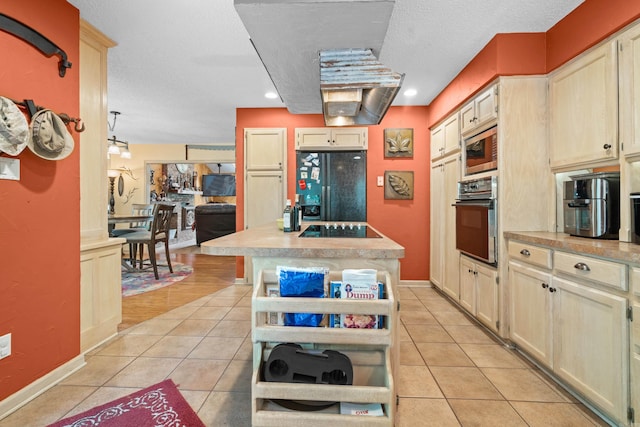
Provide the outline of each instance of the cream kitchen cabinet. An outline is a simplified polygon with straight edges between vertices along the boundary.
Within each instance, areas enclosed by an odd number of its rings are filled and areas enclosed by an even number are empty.
[[[477,96],[462,107],[460,111],[460,131],[463,136],[469,136],[479,132],[491,126],[498,117],[498,84],[489,87],[481,92]]]
[[[245,147],[245,167],[247,171],[268,170],[284,170],[286,163],[286,153],[287,147],[286,140],[286,128],[249,128],[244,131]]]
[[[431,157],[432,161],[448,155],[460,150],[460,134],[458,114],[457,112],[445,120],[431,131]]]
[[[467,257],[463,255],[460,258],[460,296],[459,302],[466,310],[493,331],[497,331],[499,327],[497,323],[498,315],[498,302],[497,273],[496,269]]]
[[[631,324],[630,339],[630,355],[631,393],[631,406],[640,412],[640,267],[634,265],[630,270],[630,277],[632,294],[631,295],[631,315],[634,320]],[[636,420],[638,420],[639,415],[636,415]]]
[[[621,149],[627,158],[640,155],[640,25],[637,25],[622,33],[619,39],[619,58],[620,114],[621,118],[620,139],[622,145]]]
[[[552,169],[559,170],[605,164],[610,164],[618,158],[618,86],[617,41],[614,40],[597,47],[550,75],[549,82],[549,104],[550,126],[549,131],[550,165]]]
[[[368,145],[368,127],[343,127],[337,128],[326,127],[322,128],[295,128],[296,140],[296,150],[360,150],[367,149]]]
[[[431,175],[431,215],[430,230],[431,234],[430,245],[430,280],[433,285],[441,289],[457,301],[459,294],[459,252],[456,248],[455,241],[455,209],[452,205],[457,195],[457,183],[460,178],[460,157],[457,153],[432,164]]]

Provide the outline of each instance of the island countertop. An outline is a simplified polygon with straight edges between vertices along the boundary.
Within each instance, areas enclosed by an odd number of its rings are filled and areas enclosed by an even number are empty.
[[[308,225],[326,224],[322,222],[302,222],[301,231],[293,232],[284,232],[278,229],[275,222],[234,233],[201,243],[201,253],[212,255],[241,256],[270,257],[321,258],[351,258],[398,259],[404,257],[404,247],[374,229],[382,238],[343,238],[337,237],[325,238],[298,237]]]

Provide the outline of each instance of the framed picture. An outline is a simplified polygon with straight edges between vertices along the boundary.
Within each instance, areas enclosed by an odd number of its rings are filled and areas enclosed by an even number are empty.
[[[414,171],[385,171],[384,176],[384,198],[389,199],[412,200],[414,192]]]
[[[390,128],[384,130],[384,157],[391,158],[413,157],[413,128]]]

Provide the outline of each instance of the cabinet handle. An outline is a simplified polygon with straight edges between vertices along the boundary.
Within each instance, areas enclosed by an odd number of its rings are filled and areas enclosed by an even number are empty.
[[[553,293],[554,292],[556,292],[556,288],[549,287],[549,291]]]
[[[530,256],[530,252],[526,249],[523,249],[519,252],[524,256]]]
[[[612,146],[609,144],[604,144],[603,147],[606,151],[607,150],[611,148]]]
[[[545,283],[542,283],[541,285],[543,289],[545,289],[549,287],[549,285]]]
[[[575,263],[574,268],[583,271],[590,271],[590,269],[588,265],[584,263],[580,262],[576,264]]]
[[[470,269],[467,270],[469,271],[467,272],[472,273],[472,270]]]

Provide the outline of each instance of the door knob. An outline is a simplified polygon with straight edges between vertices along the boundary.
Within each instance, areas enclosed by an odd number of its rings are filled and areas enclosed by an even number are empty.
[[[609,144],[604,144],[603,147],[606,151],[607,150],[611,148],[612,146]]]
[[[549,285],[545,283],[542,283],[541,285],[543,289],[545,289],[549,287]]]

